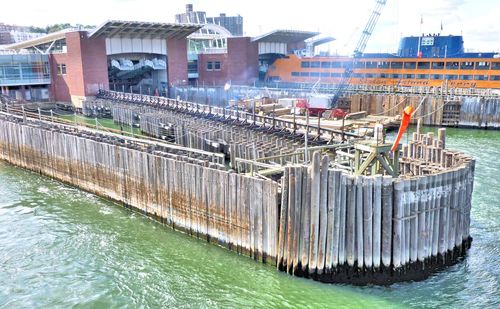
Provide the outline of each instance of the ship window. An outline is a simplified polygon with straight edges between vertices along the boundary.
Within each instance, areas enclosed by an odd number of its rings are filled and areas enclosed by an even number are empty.
[[[380,61],[379,63],[378,61],[377,67],[380,68],[388,68],[390,67],[390,63],[385,61]]]
[[[418,66],[417,64],[418,69],[429,69],[430,67],[430,62],[418,62]]]
[[[294,76],[300,76],[300,73],[298,72],[292,72],[291,75]]]
[[[331,68],[331,62],[321,62],[321,68]]]
[[[416,62],[405,62],[404,64],[404,68],[407,69],[415,69],[416,65]]]
[[[309,76],[309,72],[300,72],[300,76],[304,77],[308,77]]]
[[[489,69],[489,67],[490,63],[488,62],[476,62],[476,70],[485,70]]]
[[[391,68],[394,69],[401,69],[403,66],[403,62],[392,62],[391,64]]]
[[[491,69],[494,70],[500,70],[500,62],[493,62],[491,66]]]
[[[432,69],[443,69],[445,65],[444,62],[432,62]]]
[[[490,78],[491,81],[500,81],[500,75],[491,75]]]
[[[486,75],[475,75],[474,78],[474,80],[488,80],[488,76]]]
[[[417,79],[428,79],[429,77],[429,75],[427,74],[418,74],[417,77]]]
[[[471,70],[474,69],[474,63],[472,62],[462,62],[461,65],[461,69],[467,69]]]
[[[439,74],[432,74],[430,77],[430,79],[435,80],[439,80],[443,79],[443,75]]]
[[[323,77],[330,77],[330,73],[328,72],[322,72],[320,76]]]
[[[414,74],[404,74],[404,78],[409,79],[413,79],[415,77]]]
[[[216,71],[220,71],[221,69],[221,62],[219,61],[215,61],[214,64],[214,70]]]
[[[472,80],[472,77],[474,76],[470,75],[460,75],[460,79],[463,80]]]
[[[331,65],[332,68],[340,68],[342,67],[341,62],[332,62]]]
[[[320,73],[318,72],[310,72],[310,77],[319,77],[320,75]]]
[[[310,62],[310,67],[313,68],[319,68],[320,66],[320,62],[318,61],[314,61]]]
[[[380,73],[380,78],[387,78],[388,76],[388,74],[384,73]]]
[[[359,68],[364,69],[365,67],[365,62],[361,62],[361,61],[359,62],[355,62],[354,65],[355,68]]]
[[[446,65],[446,69],[458,69],[459,67],[459,63],[457,62],[447,62]]]
[[[448,80],[456,80],[458,79],[458,75],[454,75],[449,74],[445,75],[445,79]]]
[[[374,78],[374,74],[370,73],[366,73],[366,78]]]
[[[402,78],[402,74],[392,74],[392,78],[398,79]]]
[[[377,62],[367,61],[366,64],[366,68],[377,68]]]
[[[308,61],[302,61],[301,63],[301,67],[304,68],[309,68],[310,66],[310,62]]]
[[[331,73],[331,77],[338,78],[342,77],[342,73]],[[353,75],[355,75],[354,73]]]

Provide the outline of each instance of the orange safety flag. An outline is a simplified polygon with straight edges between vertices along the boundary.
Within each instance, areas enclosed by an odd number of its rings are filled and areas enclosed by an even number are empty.
[[[399,129],[398,134],[391,149],[394,152],[396,150],[400,140],[407,128],[410,122],[411,116],[414,112],[414,108],[411,106],[406,106],[403,112],[403,116]]]

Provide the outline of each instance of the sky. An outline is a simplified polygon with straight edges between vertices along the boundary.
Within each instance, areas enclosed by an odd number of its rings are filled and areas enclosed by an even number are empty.
[[[205,11],[209,17],[225,13],[229,16],[243,15],[245,35],[254,36],[278,29],[317,31],[326,36],[333,36],[337,40],[325,47],[332,53],[351,54],[375,4],[375,0],[272,0],[122,0],[2,0],[0,15],[0,22],[10,24],[44,26],[56,23],[62,23],[98,25],[109,19],[161,22],[174,22],[174,14],[184,12],[186,3],[193,3],[195,11]],[[388,0],[365,52],[396,52],[399,40],[402,36],[418,35],[422,33],[441,33],[445,35],[464,35],[465,51],[500,51],[500,0]]]

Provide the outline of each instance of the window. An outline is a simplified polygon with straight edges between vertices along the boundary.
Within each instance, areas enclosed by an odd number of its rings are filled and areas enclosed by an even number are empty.
[[[318,61],[313,61],[311,62],[310,63],[310,67],[313,68],[320,68],[320,62]]]
[[[365,62],[355,62],[354,64],[354,68],[360,68],[364,69],[365,67]]]
[[[391,68],[394,69],[401,69],[403,66],[403,62],[392,62],[391,64]]]
[[[388,74],[384,73],[380,73],[380,78],[388,78]]]
[[[459,63],[457,62],[447,62],[446,65],[446,69],[459,69]]]
[[[328,72],[322,72],[321,75],[321,77],[330,77],[330,73]]]
[[[472,77],[474,76],[470,75],[460,75],[460,79],[463,80],[472,80]]]
[[[448,80],[456,80],[458,79],[458,75],[454,75],[449,74],[445,75],[445,79]]]
[[[371,61],[367,61],[366,64],[366,68],[377,68],[377,62]]]
[[[430,63],[428,62],[418,62],[417,67],[419,69],[429,69],[430,67]]]
[[[500,62],[493,62],[491,66],[491,69],[494,70],[500,70]]]
[[[301,63],[301,67],[304,68],[309,68],[310,66],[310,62],[308,61],[302,61]]]
[[[362,73],[353,73],[352,77],[353,76],[355,78],[364,78],[364,74]]]
[[[213,71],[213,63],[214,62],[211,61],[207,62],[207,71]]]
[[[399,79],[403,78],[402,77],[402,74],[392,74],[392,78]]]
[[[430,79],[435,80],[439,80],[443,79],[443,75],[439,74],[432,74],[430,77]]]
[[[291,75],[294,76],[300,76],[300,73],[298,72],[292,72]]]
[[[433,62],[432,65],[432,69],[443,69],[445,65],[444,62]]]
[[[341,78],[342,77],[342,73],[331,73],[331,77],[337,78]]]
[[[475,75],[474,78],[474,80],[488,80],[488,76],[486,75]]]
[[[300,72],[300,76],[303,77],[309,77],[309,72]]]
[[[474,68],[474,63],[472,62],[462,62],[461,65],[461,69],[473,70]]]
[[[490,65],[490,63],[488,62],[476,62],[476,70],[488,70]]]
[[[331,68],[340,68],[342,67],[341,62],[332,62],[331,64]]]
[[[219,61],[215,61],[214,64],[214,70],[216,71],[220,71],[221,69],[221,62]]]
[[[500,75],[491,75],[490,77],[490,81],[500,81]]]
[[[320,75],[320,73],[318,72],[310,72],[310,77],[319,77]]]
[[[331,62],[321,62],[321,68],[331,68]]]
[[[59,64],[58,63],[57,68],[58,75],[66,75],[66,73],[67,75],[66,64]]]
[[[416,65],[416,62],[405,62],[404,64],[404,68],[407,69],[415,69]]]
[[[390,63],[388,62],[383,61],[379,61],[377,65],[378,68],[388,68],[390,67]]]
[[[427,74],[418,74],[417,77],[417,79],[428,79],[429,77],[429,75]]]
[[[404,74],[404,78],[408,79],[412,79],[415,78],[414,74]]]
[[[374,78],[374,74],[370,73],[366,73],[366,78]]]

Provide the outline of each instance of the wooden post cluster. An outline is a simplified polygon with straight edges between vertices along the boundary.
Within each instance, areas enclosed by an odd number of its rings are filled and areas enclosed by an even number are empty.
[[[315,152],[310,166],[287,166],[282,181],[281,214],[278,250],[278,267],[292,274],[309,277],[328,282],[348,282],[357,283],[398,281],[407,276],[417,277],[440,264],[447,263],[463,254],[469,242],[469,226],[474,160],[469,161],[442,172],[414,177],[393,178],[389,176],[354,176],[344,171],[329,168],[327,155],[320,160],[320,154]],[[418,273],[411,275],[412,270]]]

